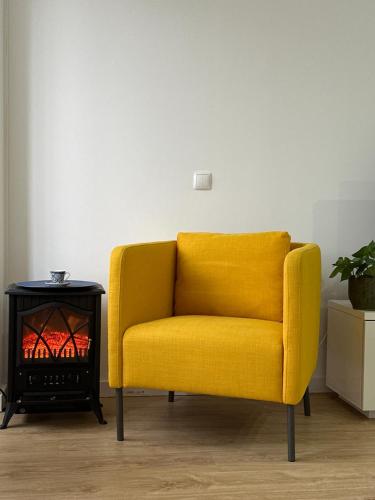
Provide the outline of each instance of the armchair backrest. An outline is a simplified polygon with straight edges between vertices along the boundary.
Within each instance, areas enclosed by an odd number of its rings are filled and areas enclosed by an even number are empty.
[[[286,232],[266,232],[262,233],[227,234],[209,233],[179,233],[177,239],[177,259],[175,297],[175,315],[211,315],[244,317],[277,321],[283,321],[283,272],[284,260],[290,249],[290,235]]]

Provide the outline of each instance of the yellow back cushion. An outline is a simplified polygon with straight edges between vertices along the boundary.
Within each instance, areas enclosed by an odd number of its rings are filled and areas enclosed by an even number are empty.
[[[229,316],[282,321],[283,287],[283,266],[285,258],[290,249],[290,235],[286,232],[263,232],[265,233],[231,234],[207,233],[179,233],[177,239],[177,273],[175,295],[175,315],[210,315]]]

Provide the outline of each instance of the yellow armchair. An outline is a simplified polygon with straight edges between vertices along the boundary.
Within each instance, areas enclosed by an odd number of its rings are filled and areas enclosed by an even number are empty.
[[[285,404],[287,408],[288,426],[288,459],[294,462],[294,406],[304,399],[305,414],[310,415],[308,386],[316,364],[318,348],[320,301],[320,250],[316,244],[291,243],[288,233],[273,233],[226,235],[203,233],[180,233],[175,241],[118,246],[112,251],[110,269],[108,342],[109,362],[109,385],[117,391],[117,440],[124,440],[122,387],[140,387],[169,390],[169,400],[173,401],[175,391],[180,391],[272,401]]]

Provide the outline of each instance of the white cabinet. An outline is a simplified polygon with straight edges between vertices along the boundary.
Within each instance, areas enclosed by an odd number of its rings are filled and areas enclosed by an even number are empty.
[[[327,358],[327,366],[326,385],[334,391],[342,398],[371,418],[375,418],[375,311],[360,311],[352,308],[350,301],[336,300],[330,300],[328,309]]]

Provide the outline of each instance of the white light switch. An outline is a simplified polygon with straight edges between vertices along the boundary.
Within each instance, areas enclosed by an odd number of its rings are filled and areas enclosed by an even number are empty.
[[[210,190],[212,187],[212,176],[211,172],[207,171],[195,171],[194,173],[193,182],[193,186],[195,190]]]

